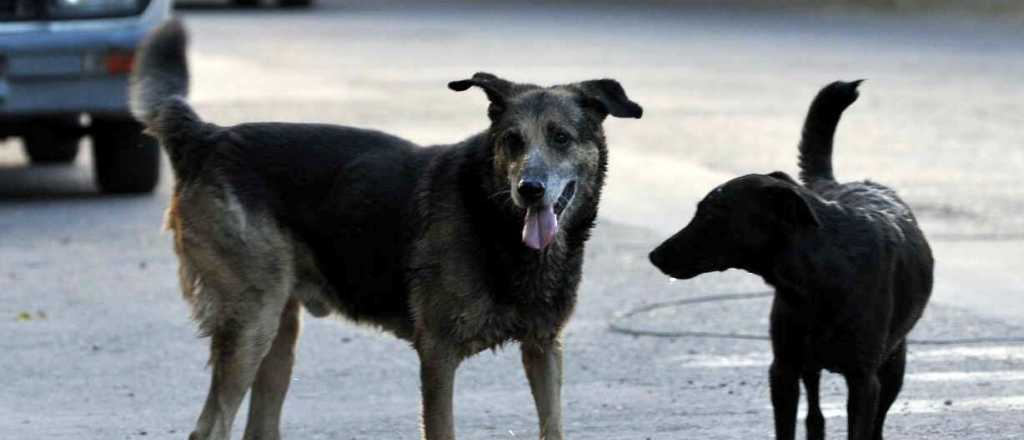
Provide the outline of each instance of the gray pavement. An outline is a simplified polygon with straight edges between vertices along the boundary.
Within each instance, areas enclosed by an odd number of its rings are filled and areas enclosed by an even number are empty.
[[[795,146],[803,113],[816,88],[835,79],[869,78],[841,126],[836,155],[840,179],[871,178],[895,186],[916,209],[939,260],[934,303],[914,337],[927,343],[980,337],[993,342],[913,345],[906,387],[889,418],[888,439],[1024,439],[1024,344],[1009,339],[1024,337],[1024,219],[1024,189],[1017,184],[1024,157],[1019,137],[1024,119],[1024,40],[1018,27],[999,22],[935,16],[768,12],[607,4],[505,7],[459,4],[433,5],[329,1],[311,12],[202,8],[180,11],[193,33],[194,103],[205,118],[222,124],[266,120],[333,122],[388,130],[425,144],[455,141],[485,126],[483,94],[449,92],[443,84],[481,70],[539,84],[614,76],[646,110],[642,121],[609,120],[610,176],[597,232],[589,249],[579,308],[567,332],[565,407],[567,435],[575,439],[772,438],[767,384],[768,344],[762,340],[636,336],[610,330],[612,321],[624,328],[666,333],[703,332],[764,335],[768,322],[765,298],[675,305],[629,314],[644,306],[717,294],[765,291],[759,279],[734,271],[671,283],[646,264],[646,251],[689,219],[695,202],[710,188],[737,173],[795,169]],[[159,231],[171,183],[168,177],[152,197],[101,197],[94,194],[87,153],[73,167],[27,168],[15,144],[0,147],[0,339],[0,439],[186,438],[206,391],[205,342],[198,340],[178,293],[169,236]],[[284,435],[292,439],[408,439],[418,435],[417,357],[403,342],[345,322],[308,318],[293,386],[285,408]],[[535,418],[516,350],[508,349],[469,360],[458,372],[456,425],[461,438],[536,438]],[[823,387],[829,436],[845,436],[844,387],[838,376],[826,376]]]

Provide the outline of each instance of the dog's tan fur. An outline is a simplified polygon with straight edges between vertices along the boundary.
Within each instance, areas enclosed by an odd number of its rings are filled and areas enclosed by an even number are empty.
[[[251,418],[245,438],[276,438],[277,420],[289,380],[295,343],[299,332],[299,304],[290,294],[298,284],[294,241],[270,218],[246,212],[227,189],[205,186],[198,190],[176,190],[168,212],[168,227],[173,231],[183,293],[191,306],[202,333],[211,337],[210,362],[214,371],[209,395],[193,435],[197,439],[228,438],[234,417],[247,390],[253,388],[250,415],[276,416]]]

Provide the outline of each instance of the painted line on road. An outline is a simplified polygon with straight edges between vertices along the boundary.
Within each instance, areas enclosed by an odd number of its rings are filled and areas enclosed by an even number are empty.
[[[907,381],[922,382],[995,382],[1018,381],[1024,381],[1024,370],[1003,370],[1001,371],[984,371],[974,372],[954,371],[938,372],[910,373],[905,376]]]
[[[925,362],[937,362],[968,359],[975,360],[988,360],[1018,362],[1024,362],[1024,345],[1007,345],[1005,346],[968,347],[946,347],[938,349],[912,350],[908,353],[910,364],[916,361]],[[770,352],[761,352],[733,355],[686,355],[671,357],[669,361],[683,368],[727,368],[766,367],[770,365],[773,357]]]
[[[1010,361],[1024,361],[1024,345],[1000,345],[998,346],[978,346],[974,347],[970,346],[951,347],[940,349],[918,350],[911,349],[908,354],[910,359],[935,360],[980,359]]]
[[[733,368],[756,367],[766,367],[770,365],[773,358],[770,353],[749,353],[737,355],[685,355],[668,358],[673,363],[679,363],[681,368]]]
[[[947,400],[917,399],[898,399],[894,404],[889,414],[907,415],[914,414],[931,414],[955,412],[979,411],[1002,412],[1014,412],[1024,410],[1024,395],[975,398]],[[821,406],[823,415],[827,418],[846,418],[846,402],[823,402]]]

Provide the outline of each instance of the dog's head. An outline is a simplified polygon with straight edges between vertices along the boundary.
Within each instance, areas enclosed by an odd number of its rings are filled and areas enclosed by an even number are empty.
[[[736,178],[714,189],[698,204],[696,214],[689,224],[650,253],[650,261],[664,273],[674,278],[688,279],[707,272],[738,268],[750,270],[769,264],[776,253],[793,235],[820,227],[820,221],[797,183],[785,173],[776,172],[766,175],[754,174]]]
[[[607,157],[602,124],[607,116],[639,118],[642,114],[642,107],[628,99],[618,81],[603,79],[550,87],[514,83],[487,73],[477,73],[472,78],[448,83],[452,90],[463,91],[475,86],[484,90],[490,102],[487,114],[492,122],[487,134],[492,150],[497,191],[492,197],[506,196],[524,216],[523,242],[531,248],[541,251],[552,242],[560,229],[559,223],[565,224],[579,205],[596,201],[603,181]]]

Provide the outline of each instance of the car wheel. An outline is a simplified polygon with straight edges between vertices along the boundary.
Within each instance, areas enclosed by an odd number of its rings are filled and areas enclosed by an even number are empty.
[[[81,135],[71,130],[58,127],[34,127],[22,137],[25,153],[33,164],[63,164],[72,162],[78,154]]]
[[[290,8],[293,7],[308,7],[312,6],[313,0],[277,0],[280,7]]]
[[[160,152],[158,142],[153,138],[143,134],[141,125],[133,121],[102,121],[94,124],[93,143],[95,179],[101,191],[108,193],[147,193],[154,189],[159,178]]]

